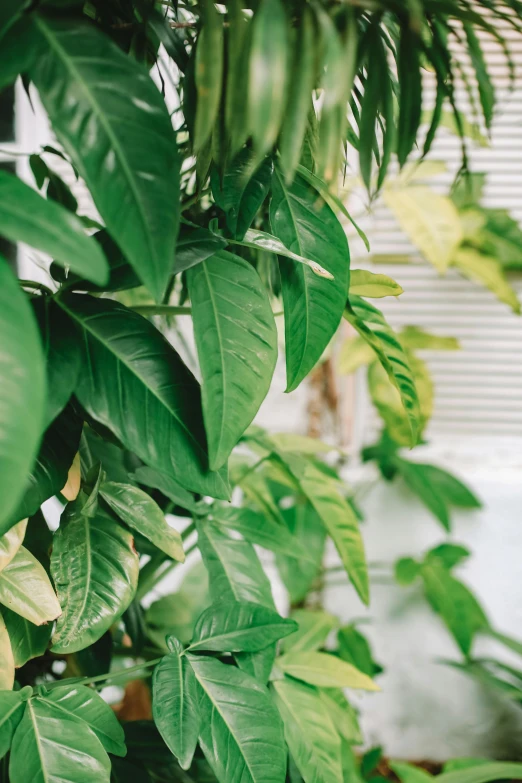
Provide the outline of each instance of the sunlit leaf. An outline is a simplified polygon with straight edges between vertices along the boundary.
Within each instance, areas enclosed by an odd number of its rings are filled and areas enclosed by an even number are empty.
[[[37,559],[26,549],[22,546],[7,566],[0,572],[0,602],[34,624],[39,625],[53,621],[61,614],[60,604],[49,579],[44,569]]]

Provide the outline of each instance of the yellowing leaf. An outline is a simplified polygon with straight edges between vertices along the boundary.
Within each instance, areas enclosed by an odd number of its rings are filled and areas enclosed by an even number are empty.
[[[14,682],[14,671],[15,669],[13,653],[7,629],[4,620],[0,614],[0,690],[11,690]]]
[[[61,494],[69,501],[75,500],[80,490],[81,479],[80,466],[80,455],[78,451],[75,456],[72,464],[68,472],[67,482],[61,491]]]
[[[474,281],[486,286],[500,301],[509,305],[516,314],[520,314],[521,307],[516,293],[506,278],[501,265],[496,258],[484,255],[472,248],[460,248],[453,258],[453,265],[465,276]]]
[[[24,519],[15,525],[5,534],[0,539],[0,571],[2,571],[11,561],[19,549],[21,545],[25,535],[28,520]]]
[[[415,185],[410,187],[385,189],[383,194],[385,202],[410,240],[419,250],[425,258],[441,272],[446,271],[463,237],[462,226],[458,212],[451,199],[438,194],[428,187],[420,185]]]
[[[301,651],[295,652],[291,651],[277,660],[277,667],[286,674],[312,685],[328,688],[333,687],[349,688],[376,691],[381,690],[369,676],[360,671],[354,666],[332,655],[314,651]]]
[[[61,614],[61,609],[56,595],[45,570],[36,558],[26,549],[22,546],[10,562],[0,574],[0,602],[37,626],[55,619]]]
[[[359,269],[351,270],[349,291],[352,296],[354,294],[371,298],[382,298],[388,296],[398,296],[403,293],[403,289],[396,281],[384,274],[378,274],[365,270]]]

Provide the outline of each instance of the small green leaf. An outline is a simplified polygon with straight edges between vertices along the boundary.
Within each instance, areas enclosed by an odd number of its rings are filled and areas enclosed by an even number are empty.
[[[55,620],[61,613],[60,605],[50,581],[44,569],[37,559],[26,549],[22,546],[7,566],[0,572],[0,602],[34,624],[39,625]]]
[[[186,656],[182,655],[184,647],[172,637],[169,641],[170,654],[166,655],[154,670],[153,679],[153,714],[156,725],[167,746],[178,760],[182,769],[189,769],[197,745],[201,722],[200,708],[199,704],[201,696],[196,678]]]
[[[451,526],[448,507],[444,496],[434,484],[430,478],[429,469],[427,473],[424,467],[431,467],[426,465],[410,462],[396,457],[395,462],[403,479],[407,485],[419,498],[440,522],[448,532]]]
[[[291,651],[277,659],[277,667],[286,674],[309,684],[326,688],[348,688],[375,691],[381,690],[372,680],[372,679],[352,665],[332,655],[315,651]]]
[[[137,531],[170,557],[180,562],[184,562],[185,558],[181,537],[177,530],[169,525],[162,511],[155,501],[145,492],[137,487],[131,485],[114,482],[103,482],[100,488],[100,494],[116,514],[129,526]]]
[[[193,637],[189,651],[203,650],[229,652],[256,652],[265,648],[282,638],[298,630],[295,621],[281,617],[277,612],[255,603],[242,601],[221,601],[208,607],[198,619],[194,628]]]
[[[402,344],[409,350],[458,350],[460,346],[457,338],[437,335],[428,332],[416,326],[404,326],[400,333],[400,339]]]
[[[372,298],[381,298],[389,296],[400,296],[403,292],[402,287],[391,278],[383,274],[376,274],[366,270],[356,269],[351,270],[349,296],[355,295]]]
[[[291,615],[292,619],[296,621],[299,629],[284,641],[282,647],[284,652],[312,651],[323,647],[329,634],[338,623],[337,618],[323,610],[296,609]]]

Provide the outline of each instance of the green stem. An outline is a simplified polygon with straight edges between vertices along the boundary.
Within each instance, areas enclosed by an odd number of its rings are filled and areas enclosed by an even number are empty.
[[[19,284],[24,288],[30,288],[35,290],[39,290],[48,295],[53,295],[53,291],[49,288],[43,284],[35,281],[20,279]]]
[[[142,671],[158,664],[162,660],[163,656],[131,667],[129,667],[113,673],[108,673],[88,678],[82,678],[81,680],[77,678],[69,678],[52,683],[49,688],[66,685],[70,682],[76,684],[87,685],[102,681],[119,679],[135,672]]]
[[[189,535],[195,531],[196,527],[196,525],[194,521],[192,521],[185,529],[181,534],[181,537],[184,542],[187,539]]]
[[[193,312],[191,307],[176,306],[166,305],[142,305],[130,308],[135,312],[146,316],[159,315],[189,315]]]

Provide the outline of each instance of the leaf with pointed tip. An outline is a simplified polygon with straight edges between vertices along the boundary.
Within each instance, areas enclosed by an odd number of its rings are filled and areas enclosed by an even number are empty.
[[[341,756],[341,743],[334,724],[316,689],[303,683],[286,678],[272,682],[271,686],[275,694],[275,702],[283,720],[285,738],[293,758],[305,783],[339,783],[343,778]]]
[[[143,282],[160,302],[170,278],[174,256],[179,217],[179,161],[175,134],[163,98],[144,68],[125,54],[92,24],[69,19],[34,15],[34,23],[40,38],[38,63],[30,73],[57,137],[84,179],[108,229]]]
[[[291,251],[301,256],[314,261],[333,275],[333,280],[322,279],[304,265],[284,258],[279,259],[285,316],[287,383],[287,392],[294,390],[319,360],[338,327],[341,320],[349,284],[350,257],[345,233],[335,214],[316,189],[310,185],[299,172],[290,186],[285,185],[282,173],[276,168],[272,182],[272,197],[270,205],[270,218],[272,233]]]
[[[194,496],[175,481],[172,476],[168,476],[147,466],[141,466],[129,477],[138,483],[151,488],[157,489],[164,495],[178,505],[189,510],[195,510],[196,506]]]
[[[282,638],[295,632],[297,628],[295,621],[281,617],[278,613],[259,604],[245,601],[221,601],[207,608],[198,619],[194,628],[193,636],[189,649],[190,651],[203,650],[230,652],[256,652],[265,648]]]
[[[0,572],[0,602],[25,618],[37,625],[53,621],[62,613],[59,602],[49,579],[44,569],[37,559],[26,549],[22,546],[7,566]]]
[[[1,663],[0,668],[0,690],[11,690],[14,684],[15,668],[15,664],[13,652],[9,634],[2,614],[0,614],[0,659]],[[2,729],[0,724],[0,745]]]
[[[100,494],[116,514],[128,525],[137,531],[170,557],[184,563],[185,555],[180,533],[168,524],[162,511],[155,501],[144,491],[131,485],[114,482],[104,482],[100,488]]]
[[[202,691],[200,703],[201,714],[200,745],[219,782],[228,783],[240,770],[242,783],[264,783],[284,781],[286,768],[286,755],[281,721],[266,688],[240,669],[223,664],[219,660],[205,656],[187,654],[187,658]]]
[[[225,468],[219,473],[208,471],[203,420],[199,403],[199,386],[174,349],[148,320],[114,301],[75,294],[61,296],[58,303],[82,332],[83,344],[83,368],[76,391],[81,404],[94,419],[109,428],[125,446],[158,471],[171,475],[186,488],[226,500],[229,493]]]
[[[0,495],[2,499],[0,514],[0,535],[25,516],[11,519],[22,496],[26,480],[38,448],[43,428],[45,397],[45,366],[37,326],[29,304],[6,260],[0,256],[0,376],[2,380],[0,387]]]
[[[277,667],[286,674],[315,686],[330,688],[346,688],[361,689],[371,691],[378,691],[379,687],[375,684],[369,676],[360,671],[354,666],[332,655],[315,651],[291,651],[277,659]]]
[[[328,280],[332,280],[334,276],[316,262],[310,259],[305,258],[287,249],[283,243],[277,238],[266,232],[254,229],[248,229],[242,241],[233,241],[233,244],[237,244],[255,249],[262,249],[278,255],[283,256],[297,262],[305,265],[315,274]]]
[[[285,639],[281,647],[285,653],[291,650],[294,652],[299,651],[312,651],[317,649],[323,647],[329,634],[338,624],[337,618],[323,610],[298,609],[291,613],[291,618],[297,622],[298,626],[297,632]]]
[[[26,702],[23,717],[16,729],[12,743],[9,769],[10,779],[14,781],[30,780],[34,783],[47,783],[54,780],[64,783],[110,783],[110,761],[101,743],[86,723],[72,715],[65,714],[43,699],[33,698]]]
[[[77,499],[66,506],[62,514],[59,527],[54,537],[51,559],[51,570],[56,586],[63,612],[57,624],[53,639],[53,651],[69,653],[81,650],[98,640],[123,613],[130,603],[136,590],[139,571],[139,560],[133,545],[132,534],[99,506],[94,517],[86,516],[83,511],[86,500],[86,494],[81,492]]]
[[[9,634],[14,660],[14,664],[17,669],[21,667],[28,661],[44,654],[49,643],[53,627],[51,623],[38,626],[6,607],[2,607],[2,614]]]
[[[314,582],[319,575],[322,566],[326,539],[326,529],[318,513],[310,503],[297,503],[297,504],[287,509],[282,510],[284,521],[293,536],[305,546],[311,559],[298,559],[296,568],[296,560],[285,555],[276,554],[276,564],[289,595],[291,603],[295,605],[301,603],[309,592]]]
[[[10,563],[22,544],[25,534],[28,520],[24,519],[15,525],[6,533],[0,538],[0,572]]]
[[[189,769],[197,745],[201,721],[199,704],[201,696],[196,678],[186,656],[182,655],[183,647],[176,639],[170,638],[169,643],[170,653],[163,658],[153,672],[152,703],[154,720],[158,729],[166,744],[177,759],[182,769]]]
[[[249,148],[244,148],[235,158],[226,170],[221,179],[217,169],[213,168],[211,174],[211,183],[212,191],[216,204],[225,212],[227,228],[235,240],[242,240],[250,227],[256,215],[267,195],[270,187],[274,167],[272,157],[267,157],[253,172],[251,168],[255,165],[256,157]]]
[[[209,447],[209,461],[211,469],[218,469],[225,463],[231,451],[252,421],[269,389],[277,358],[277,333],[268,295],[256,271],[248,262],[236,255],[222,251],[188,271],[187,280],[191,301],[196,343],[203,380],[202,387],[203,411]]]
[[[49,689],[42,698],[67,715],[76,716],[89,725],[91,729],[98,738],[107,752],[120,756],[126,756],[126,748],[124,740],[124,731],[114,712],[96,691],[86,686],[78,685],[65,685]]]
[[[25,703],[28,694],[32,692],[31,687],[26,687],[16,692],[0,690],[0,759],[3,759],[10,748],[15,731],[23,716]]]
[[[190,268],[204,261],[226,247],[228,243],[226,239],[204,228],[196,226],[188,225],[181,223],[176,249],[176,256],[172,272],[172,274],[177,274]]]
[[[352,269],[351,273],[349,293],[350,297],[355,295],[373,298],[381,298],[389,296],[400,296],[403,292],[402,287],[391,278],[386,275],[373,273],[367,270],[357,269]]]
[[[262,515],[251,509],[244,507],[221,506],[213,505],[211,519],[216,525],[237,531],[248,541],[271,551],[291,557],[306,559],[310,557],[306,548],[300,540],[291,534],[286,525],[276,522],[270,517]]]
[[[28,17],[17,18],[21,10],[21,3],[14,0],[14,4],[19,6],[15,13],[10,9],[4,10],[6,3],[2,3],[0,10],[0,31],[2,51],[2,58],[0,68],[0,91],[14,84],[18,76],[26,73],[30,68],[36,56],[36,51],[34,29]],[[12,3],[7,0],[7,5]]]

